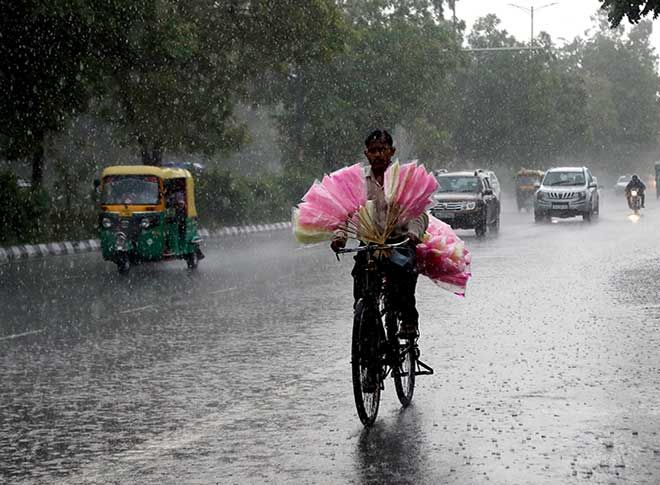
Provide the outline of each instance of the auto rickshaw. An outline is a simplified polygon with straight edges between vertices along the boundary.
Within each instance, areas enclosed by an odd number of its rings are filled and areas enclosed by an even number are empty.
[[[190,269],[196,268],[202,256],[194,196],[194,184],[192,176],[188,170],[137,165],[133,166],[113,166],[102,170],[99,227],[103,259],[116,263],[120,273],[127,273],[133,264],[176,259],[184,259]]]
[[[516,175],[516,197],[518,210],[527,209],[532,209],[534,205],[534,196],[538,188],[539,188],[545,172],[539,170],[521,169]]]

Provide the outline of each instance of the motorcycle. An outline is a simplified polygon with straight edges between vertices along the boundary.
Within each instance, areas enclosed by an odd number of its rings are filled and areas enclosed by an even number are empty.
[[[638,191],[633,189],[630,193],[628,200],[629,207],[635,215],[639,215],[641,207],[641,197]]]

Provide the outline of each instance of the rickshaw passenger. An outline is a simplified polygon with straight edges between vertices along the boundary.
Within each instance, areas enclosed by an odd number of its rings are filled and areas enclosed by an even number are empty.
[[[185,237],[186,225],[186,209],[185,192],[179,188],[174,192],[174,204],[175,218],[177,223],[179,236],[181,242],[183,242]]]

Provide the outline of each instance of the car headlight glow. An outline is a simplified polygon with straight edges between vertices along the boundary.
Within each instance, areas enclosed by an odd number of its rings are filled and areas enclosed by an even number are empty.
[[[474,201],[470,201],[466,203],[466,209],[469,210],[474,210],[476,207],[476,202]]]
[[[109,218],[105,217],[102,220],[102,226],[107,229],[108,227],[109,229],[112,225],[112,221]]]

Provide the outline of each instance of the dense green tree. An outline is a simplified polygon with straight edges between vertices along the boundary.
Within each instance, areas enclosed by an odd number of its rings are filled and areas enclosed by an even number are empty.
[[[602,4],[601,8],[606,11],[610,22],[613,27],[617,27],[620,23],[624,16],[628,18],[629,22],[633,23],[637,23],[644,17],[652,13],[654,20],[660,15],[660,0],[600,0]]]
[[[149,3],[137,19],[130,10],[120,23],[129,26],[112,65],[110,88],[111,98],[116,104],[110,106],[114,119],[141,147],[144,163],[160,164],[163,150],[185,151],[210,155],[220,150],[235,149],[245,138],[243,127],[234,119],[233,110],[237,98],[245,93],[248,82],[270,70],[281,70],[283,65],[294,63],[301,58],[323,58],[332,50],[339,30],[340,15],[330,0],[314,0],[301,5],[293,0],[279,1],[274,0],[217,2],[201,0],[183,2],[163,0]]]
[[[657,146],[660,121],[657,93],[660,88],[660,79],[656,71],[657,57],[650,42],[651,21],[643,21],[633,27],[626,36],[622,29],[611,30],[603,16],[597,21],[598,30],[587,40],[578,39],[570,55],[570,62],[585,82],[587,89],[587,110],[585,115],[590,133],[589,152],[594,160],[620,170],[632,159]]]
[[[250,81],[270,70],[280,70],[302,58],[315,59],[327,56],[337,42],[341,15],[332,0],[313,0],[302,3],[292,0],[234,0],[223,2],[203,0],[112,0],[97,2],[90,0],[18,1],[0,0],[0,116],[2,155],[10,159],[33,157],[35,185],[41,181],[45,138],[62,128],[67,118],[84,110],[91,98],[101,106],[112,122],[123,131],[129,144],[140,146],[144,163],[160,163],[163,151],[167,149],[210,154],[219,150],[235,148],[245,137],[244,129],[233,118],[233,106]]]
[[[434,136],[443,137],[442,129],[435,130],[435,117],[429,117],[426,109],[441,87],[447,75],[457,63],[457,45],[452,26],[441,18],[440,2],[411,1],[406,2],[372,1],[342,3],[348,28],[344,50],[330,62],[304,62],[296,66],[279,84],[283,110],[279,121],[284,140],[286,158],[289,164],[306,164],[314,160],[320,161],[327,170],[355,161],[361,152],[361,142],[364,135],[375,127],[383,127],[393,130],[398,124],[414,132],[421,127]]]
[[[491,14],[477,21],[468,39],[471,48],[520,48],[520,50],[486,51],[473,51],[471,62],[461,75],[459,95],[462,103],[459,126],[455,134],[457,148],[460,158],[474,161],[480,165],[505,164],[515,168],[522,166],[543,166],[546,162],[568,153],[573,153],[585,142],[586,128],[584,120],[585,89],[580,79],[566,71],[564,62],[555,54],[550,38],[542,33],[535,43],[543,49],[531,52],[499,26],[499,19]]]
[[[32,0],[0,0],[0,116],[0,133],[1,137],[0,156],[10,159],[32,158],[33,182],[36,188],[41,182],[43,174],[44,142],[47,135],[61,128],[68,115],[84,110],[89,94],[89,80],[95,76],[95,65],[92,61],[94,37],[93,15],[88,0],[55,0],[51,3]]]

